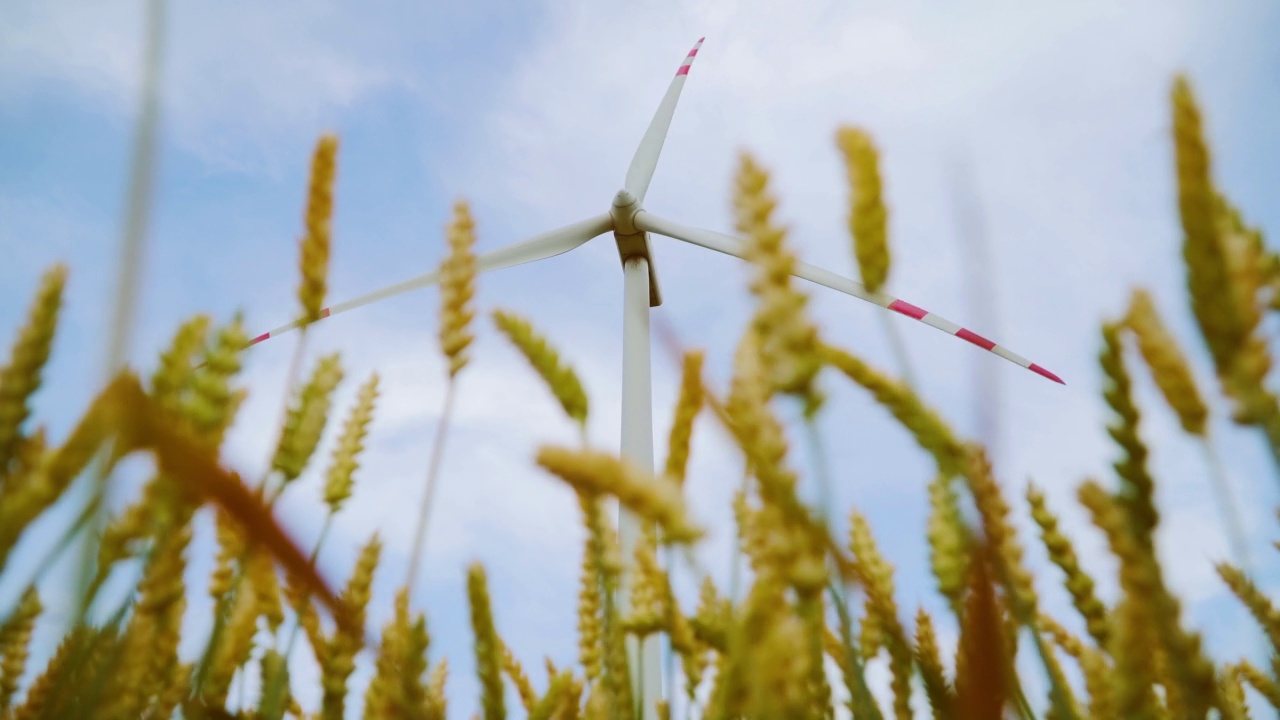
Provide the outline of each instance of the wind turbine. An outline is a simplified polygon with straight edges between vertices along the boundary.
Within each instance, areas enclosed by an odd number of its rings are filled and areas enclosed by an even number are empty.
[[[646,471],[653,472],[650,330],[650,308],[662,304],[649,235],[657,234],[746,260],[743,241],[731,235],[685,226],[645,210],[643,203],[687,75],[705,38],[700,38],[681,63],[643,137],[627,171],[623,189],[617,192],[608,211],[476,257],[477,272],[487,272],[546,259],[569,251],[612,231],[622,260],[624,281],[621,455]],[[971,331],[912,304],[880,292],[871,292],[859,283],[816,266],[797,261],[793,275],[897,312],[960,338],[1057,383],[1065,384],[1057,375]],[[439,282],[439,271],[431,271],[322,310],[322,319]],[[643,677],[655,680],[644,683],[644,719],[656,718],[655,701],[661,696],[657,680],[662,677],[659,650],[656,639],[647,640],[643,649]],[[623,508],[618,526],[624,565],[621,599],[624,612],[629,604],[629,570],[639,533],[638,519]],[[251,339],[251,346],[303,325],[300,319]],[[641,667],[635,662],[640,651],[631,639],[628,646],[634,680]]]

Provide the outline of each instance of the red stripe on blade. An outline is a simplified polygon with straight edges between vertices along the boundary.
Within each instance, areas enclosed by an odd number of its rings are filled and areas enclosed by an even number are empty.
[[[681,65],[676,74],[678,76],[683,75],[687,75],[690,70],[690,65]]]
[[[330,315],[330,309],[328,308],[324,308],[321,312],[320,317],[323,318],[328,318]]]
[[[895,300],[889,305],[889,309],[913,318],[919,320],[926,316],[929,313],[923,309],[901,300]]]
[[[956,334],[956,336],[988,351],[995,347],[995,343],[962,327]]]
[[[270,333],[268,332],[260,335],[252,339],[249,343],[249,345],[253,345],[262,342],[270,337]]]
[[[1057,383],[1065,385],[1065,382],[1055,374],[1040,366],[1034,363],[1029,366],[1030,370]]]

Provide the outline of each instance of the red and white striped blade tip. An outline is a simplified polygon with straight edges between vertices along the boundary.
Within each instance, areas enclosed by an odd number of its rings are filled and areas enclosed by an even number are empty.
[[[704,37],[698,40],[688,54],[678,69],[676,75],[687,75],[699,49],[706,38]]]
[[[1056,383],[1065,385],[1064,381],[1054,373],[1037,364],[1024,361],[1017,356],[984,337],[965,328],[957,326],[936,316],[932,316],[929,312],[910,303],[896,299],[887,307],[894,311],[922,322],[949,333],[998,356],[1011,360],[1031,371]]]
[[[279,334],[295,329],[301,325],[301,321],[297,321],[288,325],[269,332],[265,332],[249,340],[245,347],[251,347]],[[323,308],[318,319],[324,319],[330,317],[331,313],[331,308]]]

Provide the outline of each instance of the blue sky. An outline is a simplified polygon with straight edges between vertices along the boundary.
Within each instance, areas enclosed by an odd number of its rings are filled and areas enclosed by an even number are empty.
[[[995,408],[998,476],[1017,500],[1029,476],[1046,489],[1094,569],[1111,570],[1072,495],[1086,475],[1112,482],[1096,358],[1099,320],[1122,312],[1131,285],[1147,286],[1182,339],[1195,338],[1182,288],[1166,98],[1174,72],[1187,70],[1205,107],[1218,180],[1254,223],[1279,227],[1280,137],[1267,130],[1280,110],[1280,12],[1259,0],[1218,7],[1193,2],[1077,3],[1069,8],[980,1],[958,11],[932,3],[647,2],[381,4],[193,2],[170,8],[163,83],[162,150],[133,360],[147,369],[178,323],[198,311],[225,320],[241,309],[252,334],[283,323],[295,313],[296,249],[310,149],[321,131],[341,135],[331,299],[345,299],[435,267],[444,252],[443,227],[455,197],[471,201],[484,251],[605,210],[676,66],[698,36],[708,37],[687,83],[645,205],[682,223],[728,231],[731,172],[742,147],[768,166],[793,245],[804,259],[849,275],[856,272],[843,222],[846,189],[833,135],[841,122],[865,126],[881,145],[894,255],[889,291],[981,332],[1063,376],[1063,388],[906,319],[896,318],[924,395],[965,433],[978,433],[977,404]],[[573,497],[531,466],[541,442],[573,443],[574,431],[484,314],[498,306],[527,314],[578,367],[592,396],[592,443],[616,448],[619,406],[621,271],[607,236],[566,256],[482,277],[475,361],[464,375],[419,597],[428,611],[435,658],[447,653],[455,673],[450,693],[461,715],[475,703],[462,577],[470,559],[488,563],[500,632],[533,670],[543,654],[569,661],[579,534]],[[63,323],[37,413],[60,438],[99,380],[139,82],[141,4],[17,1],[0,30],[0,335],[13,337],[42,269],[61,259],[72,268]],[[344,579],[358,548],[375,529],[387,543],[370,621],[380,628],[400,583],[445,382],[435,338],[438,293],[432,289],[327,320],[309,335],[308,358],[340,350],[348,374],[336,400],[344,411],[369,372],[381,373],[383,393],[354,500],[341,516],[320,563],[329,577]],[[882,410],[832,375],[822,433],[838,476],[839,506],[859,504],[896,567],[900,604],[942,610],[932,590],[922,532],[929,465]],[[1226,551],[1199,448],[1185,439],[1138,369],[1144,428],[1162,484],[1160,549],[1198,627],[1213,622],[1208,647],[1222,658],[1255,652],[1254,628],[1211,570]],[[745,268],[735,260],[658,238],[654,244],[665,304],[654,312],[687,342],[708,348],[709,378],[723,388],[735,339],[749,313]],[[1280,496],[1257,434],[1236,431],[1216,405],[1218,441],[1236,487],[1264,587],[1277,587],[1272,510]],[[266,459],[294,340],[278,338],[249,353],[245,378],[253,393],[228,441],[226,461],[253,475]],[[738,459],[721,432],[707,422],[695,438],[690,500],[713,532],[705,559],[722,578]],[[895,367],[877,308],[814,287],[812,308],[826,336],[885,368]],[[967,247],[958,229],[954,176],[963,164],[983,216],[990,261],[981,276],[996,313],[969,305]],[[321,526],[317,472],[286,495],[281,520],[307,543]],[[662,459],[679,368],[654,348],[655,448]],[[13,566],[26,573],[54,528],[44,526],[28,536]],[[1038,584],[1051,608],[1064,607],[1053,569]],[[1202,346],[1189,344],[1205,388],[1211,378]],[[0,602],[18,592],[7,578]]]

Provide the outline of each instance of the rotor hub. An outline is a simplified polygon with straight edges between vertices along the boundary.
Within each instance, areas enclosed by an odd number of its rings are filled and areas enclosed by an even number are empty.
[[[625,265],[628,260],[639,258],[645,260],[648,269],[649,279],[650,306],[655,307],[661,304],[661,300],[651,247],[648,234],[636,226],[635,218],[642,209],[640,201],[630,192],[625,189],[620,189],[615,196],[609,212],[614,224],[614,233],[621,261]]]

